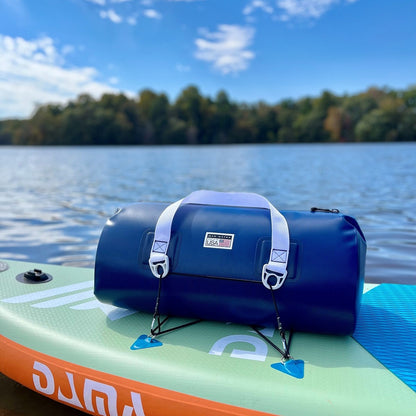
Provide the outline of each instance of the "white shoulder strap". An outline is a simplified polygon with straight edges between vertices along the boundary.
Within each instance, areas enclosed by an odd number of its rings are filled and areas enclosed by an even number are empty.
[[[255,193],[227,193],[201,190],[192,193],[186,197],[168,206],[161,214],[156,225],[154,239],[149,260],[149,264],[154,275],[159,278],[167,275],[169,271],[169,259],[167,255],[171,234],[172,221],[179,206],[187,204],[218,205],[225,206],[255,208],[263,208],[270,210],[271,226],[271,250],[269,260],[263,267],[262,274],[262,283],[269,289],[277,289],[281,287],[284,282],[287,275],[287,266],[290,242],[289,237],[289,231],[286,220],[282,214],[265,198]]]

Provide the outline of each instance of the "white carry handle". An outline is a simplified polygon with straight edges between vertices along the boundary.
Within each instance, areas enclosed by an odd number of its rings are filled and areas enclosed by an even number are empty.
[[[169,260],[167,253],[171,236],[171,232],[172,222],[175,214],[180,205],[189,204],[215,205],[235,207],[262,208],[269,210],[271,219],[271,248],[269,262],[263,266],[262,273],[262,281],[265,287],[272,290],[280,288],[283,284],[287,275],[287,266],[290,242],[289,237],[289,231],[286,220],[282,214],[263,196],[253,193],[227,193],[202,190],[192,193],[186,197],[168,206],[161,214],[156,225],[154,239],[149,260],[149,264],[154,275],[159,278],[167,275],[169,271]],[[272,285],[269,280],[272,277],[276,281]]]

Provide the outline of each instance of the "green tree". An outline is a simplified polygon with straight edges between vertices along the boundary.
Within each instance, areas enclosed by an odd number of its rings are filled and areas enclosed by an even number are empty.
[[[232,133],[235,123],[235,118],[236,106],[230,100],[227,93],[223,90],[219,90],[213,103],[206,101],[202,107],[203,113],[203,118],[206,122],[204,130],[205,130],[205,138],[204,142],[209,143],[225,143],[233,141]]]
[[[150,119],[153,126],[155,138],[155,142],[158,144],[164,144],[168,143],[168,135],[167,130],[169,125],[170,111],[170,106],[168,98],[165,94],[159,94],[153,102],[151,109]]]
[[[199,92],[198,87],[191,85],[183,90],[177,99],[174,104],[174,112],[178,119],[182,120],[186,123],[187,129],[186,135],[188,144],[197,144],[201,135],[201,128],[203,115],[202,111],[203,105],[203,99]]]
[[[403,100],[404,104],[407,108],[416,108],[416,85],[410,87],[406,90],[400,93],[401,96]]]
[[[16,144],[15,142],[16,136],[19,131],[22,127],[27,121],[25,120],[15,120],[11,119],[13,120],[8,120],[0,121],[0,145],[7,145]]]
[[[328,109],[327,116],[324,121],[324,128],[330,135],[332,141],[343,141],[343,134],[342,136],[343,131],[344,119],[344,113],[342,108],[333,106]]]
[[[40,144],[45,145],[62,144],[62,130],[61,115],[63,110],[60,105],[49,104],[47,105],[38,107],[31,119],[29,123],[31,133],[29,137],[29,143],[33,145]]]
[[[315,109],[310,112],[306,114],[299,114],[295,121],[293,126],[295,130],[296,137],[298,142],[320,142],[329,140],[329,136],[328,132],[324,128],[324,120],[325,116],[323,112]]]
[[[278,120],[278,112],[276,108],[269,105],[264,102],[259,102],[253,109],[252,118],[253,116],[253,124],[255,128],[255,133],[254,137],[256,142],[277,142],[278,140],[279,121]]]
[[[328,111],[330,107],[336,106],[338,105],[340,101],[338,97],[329,91],[324,90],[326,91],[323,91],[322,95],[313,101],[312,109],[309,113],[313,111],[314,110],[321,115],[322,118],[326,117]]]
[[[87,145],[100,144],[99,137],[96,130],[96,119],[97,103],[89,94],[81,94],[74,102],[70,102],[63,112],[62,115],[62,144],[69,145]]]
[[[256,127],[254,123],[253,114],[252,108],[246,104],[241,104],[236,110],[236,114],[234,126],[232,132],[233,141],[236,143],[253,143],[256,138]]]
[[[145,144],[163,144],[169,142],[168,135],[169,137],[168,130],[170,114],[170,106],[168,98],[165,94],[158,94],[151,90],[147,89],[140,91],[138,109],[139,107],[139,113],[144,123],[143,138]]]
[[[355,128],[355,134],[358,141],[392,141],[396,139],[398,135],[397,126],[391,113],[379,108],[378,108],[363,116],[362,118]]]
[[[375,96],[379,96],[371,90],[368,92],[352,96],[345,97],[341,106],[343,117],[343,131],[342,135],[347,141],[351,141],[355,140],[355,128],[356,126],[363,116],[367,114],[378,106]]]
[[[281,102],[277,107],[277,119],[279,126],[279,130],[277,136],[278,142],[284,142],[289,143],[297,141],[297,137],[294,128],[294,124],[299,110],[297,105],[295,101],[290,99],[286,99]]]
[[[405,110],[402,115],[399,123],[397,129],[398,135],[396,140],[403,141],[416,141],[416,107],[410,108]]]
[[[165,94],[159,94],[149,89],[142,90],[135,100],[123,94],[103,94],[98,101],[87,94],[82,94],[65,105],[48,104],[37,107],[32,117],[27,120],[0,120],[0,144],[64,145],[137,144],[191,144],[289,142],[356,141],[395,141],[416,140],[416,85],[403,90],[373,87],[360,94],[339,97],[326,90],[317,98],[305,97],[298,100],[284,100],[273,106],[262,101],[252,104],[233,102],[224,90],[219,90],[214,99],[202,96],[196,86],[191,85],[184,89],[172,105]]]

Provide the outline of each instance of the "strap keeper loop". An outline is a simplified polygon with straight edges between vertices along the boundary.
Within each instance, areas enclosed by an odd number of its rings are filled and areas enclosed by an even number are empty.
[[[262,282],[264,286],[268,289],[273,290],[279,289],[283,284],[287,276],[287,270],[283,270],[283,273],[275,271],[273,265],[269,263],[263,266],[262,273]],[[275,284],[271,284],[269,280],[271,278],[275,280]]]
[[[158,278],[162,278],[166,277],[169,271],[169,259],[167,255],[166,254],[156,253],[153,252],[150,259],[149,260],[149,265],[153,275]]]

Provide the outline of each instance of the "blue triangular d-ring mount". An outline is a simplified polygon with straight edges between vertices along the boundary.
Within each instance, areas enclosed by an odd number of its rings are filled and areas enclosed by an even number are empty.
[[[133,350],[137,350],[149,348],[158,347],[164,345],[159,341],[147,335],[142,335],[137,338],[137,340],[131,345],[130,349]]]
[[[300,379],[304,378],[304,361],[302,360],[295,360],[291,359],[285,362],[275,363],[271,365],[272,368],[282,372],[296,378]]]

